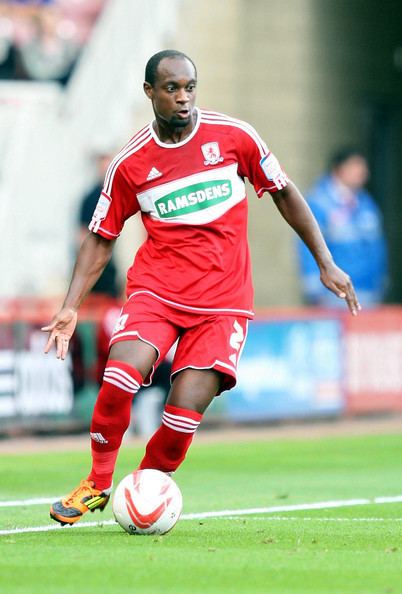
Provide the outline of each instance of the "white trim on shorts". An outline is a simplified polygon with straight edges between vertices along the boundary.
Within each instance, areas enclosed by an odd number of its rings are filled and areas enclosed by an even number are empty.
[[[214,369],[214,365],[219,365],[233,372],[235,376],[235,380],[237,380],[237,369],[219,360],[215,360],[211,365],[203,367],[196,366],[194,365],[190,365],[190,364],[178,369],[171,372],[171,378],[172,380],[173,376],[182,371],[188,369],[203,370],[210,369]]]
[[[116,339],[125,336],[137,336],[138,339],[144,342],[153,347],[156,351],[158,355],[158,360],[160,356],[160,352],[159,350],[153,343],[148,340],[144,339],[139,333],[138,331],[128,331],[126,332],[121,332],[112,336],[112,337],[109,344],[110,346],[115,340]]]

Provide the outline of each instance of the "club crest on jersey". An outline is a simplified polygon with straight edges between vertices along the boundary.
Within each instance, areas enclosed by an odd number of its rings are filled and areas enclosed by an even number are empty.
[[[211,165],[215,165],[221,162],[223,162],[223,158],[220,154],[220,150],[218,142],[208,142],[210,143],[202,144],[201,148],[204,158],[204,165],[206,166]]]

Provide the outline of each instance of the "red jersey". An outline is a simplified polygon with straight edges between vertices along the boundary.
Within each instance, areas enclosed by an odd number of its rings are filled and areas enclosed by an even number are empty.
[[[152,123],[137,133],[111,163],[107,172],[103,190],[89,227],[91,231],[111,240],[118,237],[126,220],[139,210],[148,235],[127,274],[127,295],[129,299],[140,293],[147,293],[175,307],[188,311],[253,316],[253,293],[250,258],[247,237],[247,201],[244,178],[248,178],[260,197],[265,191],[274,192],[285,187],[288,181],[276,158],[268,149],[252,126],[239,120],[214,112],[197,109],[197,122],[190,135],[177,144],[163,143],[154,131]]]

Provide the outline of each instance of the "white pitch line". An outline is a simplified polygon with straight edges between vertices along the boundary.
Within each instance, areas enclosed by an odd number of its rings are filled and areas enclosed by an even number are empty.
[[[377,504],[387,503],[402,502],[402,495],[396,495],[398,496],[394,496],[378,497],[374,498],[374,502]]]
[[[282,506],[263,508],[249,508],[245,510],[235,510],[235,512],[229,510],[225,510],[221,512],[203,512],[197,513],[195,518],[189,517],[185,519],[201,519],[200,514],[203,513],[208,515],[202,517],[214,517],[218,514],[233,514],[238,515],[244,512],[248,514],[257,513],[272,513],[278,511],[288,511],[314,509],[320,509],[332,507],[339,507],[351,505],[360,505],[390,503],[402,502],[402,495],[386,496],[376,497],[372,499],[367,498],[313,503],[309,504],[301,504],[286,506]],[[51,497],[23,499],[18,500],[0,501],[0,507],[18,507],[50,504],[64,497],[59,495]],[[210,516],[208,514],[213,514]]]
[[[297,511],[334,508],[349,506],[366,505],[374,501],[367,499],[351,499],[353,500],[333,501],[319,502],[313,503],[299,504],[280,506],[275,506],[259,508],[253,508],[234,510],[228,510],[204,512],[190,514],[186,514],[185,519],[204,519],[217,517],[236,516],[256,514],[267,514],[288,511]]]
[[[63,526],[56,524],[49,525],[30,527],[18,528],[6,530],[0,530],[0,535],[10,535],[24,533],[46,532],[50,531],[59,530],[63,530],[65,529],[70,530],[77,527],[75,525],[71,526]],[[115,520],[109,520],[102,522],[82,522],[77,526],[81,528],[96,527],[100,527],[104,525],[112,525],[116,524]]]
[[[50,497],[44,498],[35,498],[20,500],[4,501],[0,501],[0,507],[19,507],[26,506],[39,505],[50,504],[62,498],[64,496],[57,496],[49,498]]]
[[[225,510],[204,512],[183,514],[180,520],[195,520],[219,518],[238,518],[246,515],[267,514],[271,514],[280,512],[318,510],[323,509],[331,509],[345,507],[402,502],[402,495],[393,496],[377,497],[371,499],[357,499],[329,501],[301,504],[242,509],[234,510]],[[93,527],[107,525],[113,525],[117,522],[113,520],[108,520],[103,522],[83,522],[71,527],[63,527],[57,524],[50,525],[0,530],[0,535],[7,535],[24,533],[45,532],[53,530]],[[18,505],[28,505],[26,502],[31,500],[19,500]],[[48,500],[41,499],[41,504]],[[49,500],[54,501],[55,497]],[[11,502],[2,502],[10,504]]]
[[[317,518],[315,517],[286,516],[280,516],[264,517],[258,516],[260,517],[252,517],[247,519],[247,521],[263,521],[270,522],[293,521],[299,521],[330,522],[376,522],[402,522],[402,518],[356,518],[322,517]],[[244,520],[244,516],[229,516],[224,519],[228,519],[236,521]],[[218,520],[222,518],[210,518]]]

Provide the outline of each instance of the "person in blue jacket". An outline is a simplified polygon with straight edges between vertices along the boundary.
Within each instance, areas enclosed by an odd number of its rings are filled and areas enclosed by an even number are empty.
[[[338,265],[350,275],[362,306],[372,307],[382,302],[384,298],[387,284],[387,249],[383,229],[381,213],[373,198],[364,188],[369,176],[368,164],[363,154],[355,148],[342,148],[332,156],[328,172],[317,180],[306,196],[310,207],[319,224],[330,251]],[[324,288],[319,279],[319,272],[314,260],[304,244],[298,240],[298,252],[304,298],[307,303],[324,306],[339,307],[339,300]]]

